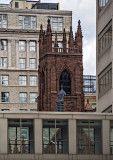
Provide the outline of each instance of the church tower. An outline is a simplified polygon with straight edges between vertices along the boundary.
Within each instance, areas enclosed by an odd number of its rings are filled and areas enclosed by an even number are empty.
[[[62,88],[67,93],[64,97],[64,111],[80,112],[84,111],[84,104],[83,83],[83,74],[82,43],[82,33],[81,28],[80,21],[78,21],[78,28],[75,36],[75,40],[74,41],[72,27],[70,27],[69,37],[67,43],[67,36],[64,28],[63,35],[62,41],[63,47],[64,48],[59,48],[58,43],[57,36],[57,32],[55,36],[54,46],[52,49],[52,34],[50,22],[48,19],[47,32],[43,31],[43,27],[42,24],[40,28],[39,45],[39,89],[38,106],[38,110],[41,111],[56,111],[56,107],[57,95]]]

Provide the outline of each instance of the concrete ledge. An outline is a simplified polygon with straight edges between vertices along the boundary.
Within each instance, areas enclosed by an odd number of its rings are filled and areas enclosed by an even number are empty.
[[[113,155],[69,155],[65,154],[67,155],[57,154],[45,154],[41,155],[33,154],[10,154],[8,155],[0,155],[0,160],[111,160],[113,159]]]

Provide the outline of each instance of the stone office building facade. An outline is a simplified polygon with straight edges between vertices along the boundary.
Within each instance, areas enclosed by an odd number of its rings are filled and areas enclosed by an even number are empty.
[[[62,38],[63,28],[65,28],[67,36],[70,29],[70,24],[72,24],[72,11],[55,11],[49,10],[19,9],[1,8],[0,11],[0,68],[0,110],[13,110],[30,111],[37,110],[38,85],[38,76],[39,54],[39,36],[40,24],[42,24],[44,30],[46,30],[47,24],[47,20],[50,19],[53,33],[52,40],[56,39],[54,35],[57,30],[58,36],[58,43],[62,48]]]

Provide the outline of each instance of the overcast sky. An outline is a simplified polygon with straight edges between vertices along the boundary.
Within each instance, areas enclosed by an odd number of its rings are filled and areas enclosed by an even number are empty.
[[[72,11],[73,15],[73,28],[74,34],[77,29],[77,25],[79,18],[81,21],[81,23],[83,35],[83,58],[84,74],[86,74],[95,75],[96,73],[96,0],[41,0],[41,2],[50,2],[55,3],[59,2],[60,4],[60,10],[68,10]],[[11,1],[9,0],[0,0],[0,3],[8,3]]]

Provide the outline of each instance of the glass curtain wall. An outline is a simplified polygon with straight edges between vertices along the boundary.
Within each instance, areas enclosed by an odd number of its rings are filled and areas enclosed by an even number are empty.
[[[21,153],[22,154],[33,153],[34,151],[34,141],[33,124],[33,120],[29,119],[9,119],[8,122],[8,153],[12,154],[16,154],[17,152],[17,154]]]
[[[101,154],[102,152],[102,147],[101,132],[101,121],[89,120],[78,120],[77,123],[77,153],[80,154]]]
[[[49,153],[49,154],[51,153],[56,154],[54,153],[59,154],[67,154],[68,152],[68,121],[66,120],[43,120],[43,153]]]

